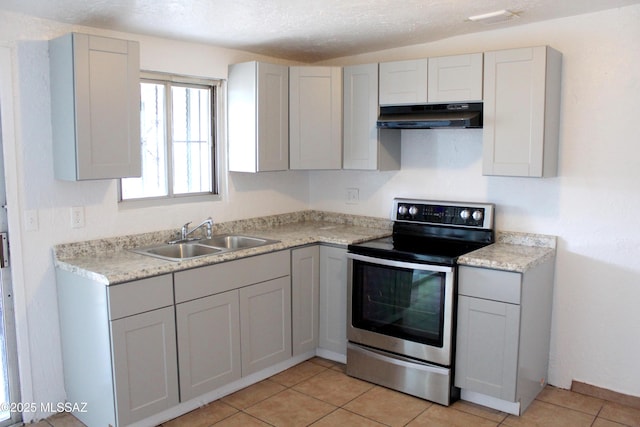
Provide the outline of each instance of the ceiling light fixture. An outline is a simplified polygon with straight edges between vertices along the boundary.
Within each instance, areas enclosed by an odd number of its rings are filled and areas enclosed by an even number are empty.
[[[514,18],[518,18],[520,16],[515,13],[508,10],[500,10],[494,12],[468,17],[468,20],[475,22],[481,23],[487,25],[501,23],[508,21]]]

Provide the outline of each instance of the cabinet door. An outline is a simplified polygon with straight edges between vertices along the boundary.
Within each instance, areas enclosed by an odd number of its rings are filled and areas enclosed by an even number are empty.
[[[379,89],[379,101],[380,105],[423,104],[428,102],[427,92],[428,60],[426,59],[379,63],[380,80]]]
[[[140,124],[139,42],[74,33],[51,41],[50,48],[51,58],[52,116],[56,178],[70,180],[79,180],[136,177],[141,175]]]
[[[258,171],[268,171],[287,170],[289,161],[289,144],[288,123],[289,119],[288,66],[263,63],[258,63],[258,108],[257,112],[258,122]]]
[[[289,98],[290,118],[289,123],[290,169],[340,169],[342,165],[342,73],[340,67],[322,67],[300,66],[290,68],[289,85]]]
[[[240,342],[240,325],[238,292],[234,290],[220,294],[183,303],[176,306],[176,319],[177,327],[181,401],[186,401],[222,386],[241,377]]]
[[[464,296],[459,296],[458,305],[458,315],[455,386],[512,402],[514,402],[516,395],[520,315],[520,306],[518,305]]]
[[[558,52],[544,46],[538,47],[489,52],[485,52],[484,77],[483,174],[490,175],[537,177],[555,175],[557,166],[557,152],[559,121],[560,77],[561,57]]]
[[[476,53],[470,54],[430,58],[428,60],[428,102],[453,102],[482,101],[483,71],[483,53]]]
[[[241,336],[242,360],[242,377],[287,359],[291,357],[291,286],[290,275],[239,289],[240,290]]]
[[[229,154],[229,171],[252,172],[287,170],[289,161],[289,129],[288,66],[256,62],[247,62],[229,66],[228,87],[228,132]]]
[[[126,425],[155,414],[178,404],[178,383],[175,322],[174,310],[173,306],[111,321],[112,345],[117,417],[119,425]]]
[[[343,169],[372,170],[398,170],[400,166],[400,151],[401,147],[400,138],[401,134],[399,130],[388,129],[378,130],[376,126],[378,115],[378,64],[367,64],[344,67],[343,72],[344,89],[343,94],[344,129],[343,134]]]
[[[319,292],[320,270],[320,250],[318,245],[291,250],[292,268],[291,276],[292,286],[292,340],[293,346],[292,351],[294,356],[313,350],[318,346],[319,320]]]
[[[320,330],[319,347],[346,356],[347,340],[346,336],[347,318],[347,266],[346,249],[326,246],[321,246],[320,251],[321,278],[320,287]]]

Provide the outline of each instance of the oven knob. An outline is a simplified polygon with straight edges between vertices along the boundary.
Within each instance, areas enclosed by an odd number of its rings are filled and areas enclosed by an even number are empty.
[[[465,209],[461,211],[460,214],[461,219],[466,221],[471,216],[471,212],[467,209]]]
[[[415,216],[418,212],[418,208],[415,206],[411,206],[409,209],[409,213],[411,216]]]
[[[483,215],[482,211],[478,210],[475,210],[472,215],[472,217],[475,221],[479,221],[483,219]]]
[[[408,208],[404,205],[400,205],[398,209],[398,213],[403,216],[407,214],[408,210]]]

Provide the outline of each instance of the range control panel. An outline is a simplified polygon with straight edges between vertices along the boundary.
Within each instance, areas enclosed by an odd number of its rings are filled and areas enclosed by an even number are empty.
[[[432,201],[412,199],[400,199],[398,198],[394,200],[394,211],[392,219],[398,221],[440,225],[445,225],[465,227],[489,229],[493,228],[493,218],[494,204],[455,202]]]

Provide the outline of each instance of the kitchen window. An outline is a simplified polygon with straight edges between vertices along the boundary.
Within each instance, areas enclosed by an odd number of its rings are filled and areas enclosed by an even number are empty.
[[[142,177],[120,179],[120,201],[149,200],[163,201],[179,199],[182,201],[189,197],[200,200],[204,197],[217,194],[215,146],[216,126],[216,95],[220,84],[220,80],[209,80],[153,73],[143,73],[141,77],[141,107],[140,111],[141,129]]]

